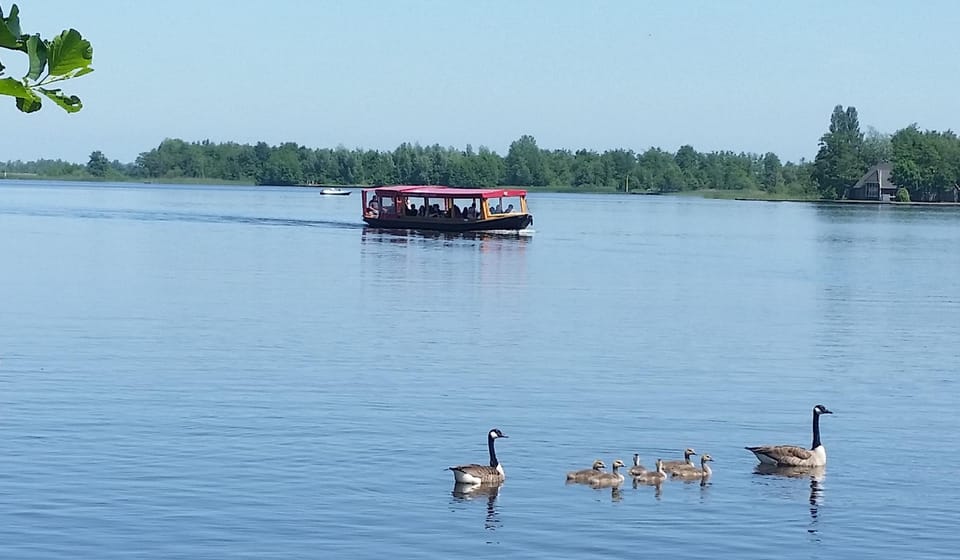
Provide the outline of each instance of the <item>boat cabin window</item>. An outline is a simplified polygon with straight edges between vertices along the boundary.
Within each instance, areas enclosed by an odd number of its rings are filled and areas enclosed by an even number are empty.
[[[396,200],[391,196],[379,196],[380,207],[380,211],[381,215],[392,215],[396,213]]]
[[[501,197],[497,198],[492,198],[485,201],[488,205],[488,209],[491,215],[516,213],[521,212],[521,208],[520,197]]]

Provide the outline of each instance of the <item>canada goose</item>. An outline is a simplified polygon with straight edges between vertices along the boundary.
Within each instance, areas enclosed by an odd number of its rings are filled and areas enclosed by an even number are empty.
[[[707,462],[713,461],[712,457],[708,454],[703,454],[701,457],[701,467],[693,469],[675,469],[670,474],[674,477],[692,479],[707,477],[712,476],[712,471]]]
[[[819,419],[822,414],[832,414],[832,412],[819,403],[813,409],[813,442],[809,450],[799,446],[784,445],[745,447],[749,451],[753,452],[762,464],[780,467],[812,467],[825,466],[827,457],[825,449],[821,443],[819,425]]]
[[[682,461],[677,460],[665,461],[663,464],[665,470],[671,470],[679,467],[682,468],[689,467],[696,468],[696,466],[693,462],[690,457],[697,454],[692,448],[686,448],[684,451],[684,460]]]
[[[496,456],[494,444],[494,440],[498,438],[508,438],[499,429],[495,428],[488,432],[488,446],[490,462],[489,466],[476,464],[471,464],[449,467],[449,470],[453,471],[456,482],[464,484],[499,483],[505,479],[505,474],[503,469]]]
[[[651,484],[658,484],[666,479],[666,473],[664,469],[664,463],[662,459],[657,459],[656,464],[656,470],[652,471],[647,471],[639,476],[635,476],[634,480],[642,483]]]
[[[619,468],[625,466],[621,459],[617,459],[611,464],[612,472],[608,473],[602,472],[590,478],[590,482],[594,487],[611,486],[619,486],[624,480],[624,476],[619,472]]]
[[[628,473],[632,476],[639,476],[648,471],[641,464],[639,454],[635,453],[633,456],[633,466],[629,469]]]
[[[602,460],[598,459],[593,462],[592,468],[569,472],[567,473],[566,478],[567,481],[580,482],[585,482],[603,472],[603,470],[606,466]]]

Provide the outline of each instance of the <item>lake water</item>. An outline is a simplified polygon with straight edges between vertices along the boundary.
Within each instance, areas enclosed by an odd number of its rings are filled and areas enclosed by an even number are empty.
[[[956,454],[960,445],[960,252],[960,209],[718,201],[676,197],[533,194],[534,231],[526,235],[428,235],[367,230],[359,220],[359,196],[325,197],[309,189],[103,185],[2,181],[0,199],[0,557],[13,559],[86,558],[564,558],[658,556],[693,558],[944,558],[960,550]],[[564,483],[565,471],[588,467],[593,460],[677,458],[687,445],[714,456],[714,475],[707,485],[681,483],[599,490]],[[810,410],[818,402],[835,411],[820,422],[830,461],[823,476],[800,478],[754,475],[756,460],[744,445],[810,442]],[[508,478],[498,493],[455,494],[449,465],[487,461],[485,433],[496,426],[510,437],[497,445]]]

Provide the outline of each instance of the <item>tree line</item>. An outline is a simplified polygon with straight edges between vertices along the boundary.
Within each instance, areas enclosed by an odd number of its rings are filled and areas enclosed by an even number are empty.
[[[485,147],[461,149],[405,143],[390,151],[338,148],[311,149],[291,142],[272,147],[263,142],[252,145],[232,143],[186,142],[180,139],[166,139],[157,147],[139,155],[134,163],[111,162],[100,150],[92,152],[86,165],[69,163],[61,160],[11,161],[0,163],[0,169],[13,173],[33,173],[43,176],[143,180],[168,179],[220,180],[272,185],[324,184],[337,185],[420,184],[472,187],[517,186],[539,186],[588,190],[675,192],[704,189],[753,190],[775,193],[815,193],[810,163],[783,163],[775,153],[757,154],[726,152],[700,153],[687,144],[674,153],[655,148],[639,153],[624,148],[600,152],[589,150],[540,149],[534,137],[526,135],[512,142],[505,157]]]
[[[49,160],[0,162],[0,170],[51,177],[149,181],[158,180],[226,181],[267,185],[327,184],[332,185],[426,184],[471,187],[515,186],[668,193],[709,189],[766,193],[773,197],[839,199],[874,163],[893,162],[895,181],[907,187],[913,200],[930,199],[926,193],[960,181],[960,142],[953,132],[920,131],[914,124],[889,136],[873,130],[861,132],[856,107],[836,106],[827,130],[821,138],[815,161],[783,162],[775,153],[756,154],[725,151],[699,152],[687,144],[673,153],[655,147],[639,153],[629,149],[597,150],[541,149],[533,136],[525,135],[511,143],[505,157],[483,146],[475,150],[468,144],[464,149],[404,143],[391,151],[338,148],[310,148],[289,142],[278,145],[201,142],[166,139],[128,164],[110,160],[100,151],[94,151],[85,165]]]

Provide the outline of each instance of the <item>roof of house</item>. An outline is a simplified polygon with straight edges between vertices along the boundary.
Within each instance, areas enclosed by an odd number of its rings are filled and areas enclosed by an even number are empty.
[[[860,188],[867,184],[875,184],[879,183],[883,188],[897,189],[898,187],[892,179],[892,173],[893,165],[890,163],[880,163],[870,168],[851,188],[854,189]]]

